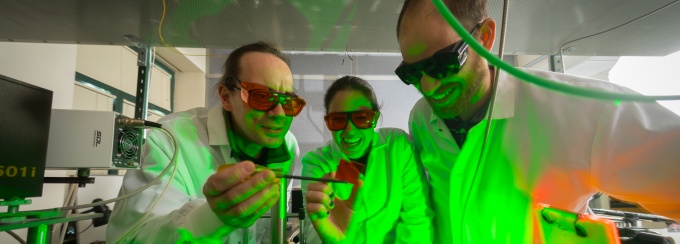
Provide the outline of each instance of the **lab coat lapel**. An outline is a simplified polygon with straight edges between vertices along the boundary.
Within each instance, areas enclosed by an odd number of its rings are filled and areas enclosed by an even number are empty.
[[[388,172],[392,170],[387,157],[386,158],[387,144],[385,138],[376,129],[374,135],[371,151],[368,160],[364,183],[359,193],[361,201],[363,201],[360,205],[365,207],[365,215],[366,219],[372,218],[374,216],[379,213],[384,209],[390,194],[390,190],[387,186],[391,186],[391,179]]]
[[[445,139],[447,144],[450,145],[454,145],[459,151],[460,149],[461,148],[457,144],[451,133],[445,123],[443,119],[439,118],[434,112],[432,109],[431,114],[431,118],[434,118],[430,121],[431,127],[432,125],[435,129],[434,130],[438,137],[443,138]]]
[[[351,220],[353,228],[350,228],[352,235],[358,235],[356,241],[371,243],[369,240],[376,238],[371,236],[371,228],[381,228],[372,224],[372,218],[380,218],[379,213],[384,210],[390,193],[387,186],[390,186],[390,178],[387,173],[390,169],[390,165],[386,156],[387,145],[386,141],[376,128],[372,143],[371,150],[367,162],[367,167],[363,178],[364,184],[359,190],[354,205],[354,213]]]
[[[502,124],[508,119],[514,117],[516,91],[514,82],[507,81],[506,73],[502,72],[498,82],[498,89],[493,106],[492,122],[485,148],[485,160],[478,166],[484,141],[484,136],[489,115],[492,111],[488,110],[484,120],[481,121],[469,131],[466,141],[463,147],[459,147],[460,151],[451,171],[450,184],[450,202],[452,207],[457,206],[451,210],[452,220],[452,225],[456,231],[455,225],[460,223],[462,216],[462,210],[467,203],[469,194],[473,185],[473,180],[478,181],[475,176],[480,174],[489,151],[500,149],[491,147],[493,144],[490,140],[494,139],[494,132],[499,129],[498,134],[502,136]],[[442,136],[454,145],[457,145],[442,119],[439,119],[433,112],[432,117],[438,120],[432,120],[431,123],[437,123],[440,133],[444,133]]]
[[[498,143],[494,141],[500,133],[506,120],[504,119],[492,120],[491,126],[486,143],[486,148],[483,147],[487,120],[483,120],[476,126],[471,129],[461,152],[456,160],[452,172],[450,186],[450,202],[452,207],[450,212],[452,229],[453,233],[467,233],[466,226],[466,212],[469,211],[466,207],[470,202],[474,191],[477,191],[480,185],[485,183],[481,176],[482,176],[487,163],[493,164],[495,162],[486,162],[490,159],[488,155],[494,155],[499,148]],[[464,234],[459,236],[464,239]],[[482,156],[482,148],[485,152]],[[473,216],[467,216],[467,218],[473,218]],[[493,165],[488,166],[493,168]]]
[[[228,137],[228,133],[231,133],[227,128],[231,128],[230,121],[227,119],[229,115],[225,115],[226,111],[220,106],[216,106],[211,108],[208,115],[208,133],[209,145],[218,147],[222,155],[222,159],[217,159],[213,158],[213,165],[216,169],[220,164],[232,164],[236,162],[231,156],[231,149]]]

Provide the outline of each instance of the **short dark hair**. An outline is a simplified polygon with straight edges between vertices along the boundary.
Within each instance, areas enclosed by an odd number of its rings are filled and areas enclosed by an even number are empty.
[[[470,30],[477,24],[487,18],[488,14],[487,0],[443,0],[443,1],[447,7],[466,29]],[[397,32],[397,38],[399,38],[401,23],[404,16],[408,9],[413,9],[422,8],[424,4],[431,0],[406,0],[398,17]]]
[[[380,111],[380,105],[378,104],[376,96],[372,87],[367,81],[361,78],[353,76],[344,76],[344,77],[337,79],[328,89],[325,94],[324,99],[324,103],[325,113],[328,113],[330,103],[333,98],[337,92],[344,90],[356,90],[361,92],[370,102],[374,111]]]
[[[231,52],[227,58],[223,67],[223,74],[219,81],[218,85],[223,85],[227,88],[232,88],[236,87],[237,80],[232,78],[234,77],[238,78],[241,69],[240,64],[240,59],[246,54],[252,52],[270,53],[281,59],[283,61],[290,67],[290,62],[286,55],[281,52],[277,47],[272,44],[265,42],[260,41],[255,43],[248,44],[240,47]]]

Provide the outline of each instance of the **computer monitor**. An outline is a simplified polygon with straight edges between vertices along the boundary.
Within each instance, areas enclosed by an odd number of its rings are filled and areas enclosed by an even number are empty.
[[[16,198],[38,197],[42,195],[44,174],[46,159],[53,92],[0,74],[0,199],[9,200]]]

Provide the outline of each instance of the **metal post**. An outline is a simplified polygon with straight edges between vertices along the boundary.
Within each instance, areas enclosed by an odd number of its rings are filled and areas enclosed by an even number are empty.
[[[151,68],[153,67],[152,59],[153,55],[153,51],[149,45],[139,43],[138,48],[139,46],[138,63],[138,72],[136,98],[135,114],[135,118],[140,119],[147,119],[148,101],[148,90],[151,72]]]
[[[300,208],[298,213],[299,225],[300,230],[299,233],[299,244],[306,244],[304,232],[305,224],[305,210],[304,208]]]
[[[563,61],[562,56],[558,54],[559,55],[550,55],[550,60],[549,65],[550,71],[564,73],[563,66]]]
[[[138,58],[138,72],[135,107],[135,118],[138,119],[146,120],[148,107],[148,91],[151,72],[153,65],[152,57],[154,55],[151,47],[143,43],[138,44],[139,49]],[[146,131],[143,129],[138,129],[139,133],[142,137],[137,142],[137,148],[141,149],[144,143],[144,139],[146,138]]]
[[[41,224],[41,225],[34,227],[29,228],[28,231],[26,243],[37,244],[45,244],[49,243],[50,237],[50,235],[49,226],[45,224]]]
[[[542,55],[540,56],[539,57],[535,59],[530,62],[529,62],[522,67],[526,68],[532,68],[530,67],[536,64],[544,59],[548,57],[548,55]]]
[[[151,72],[153,65],[153,58],[154,54],[151,46],[144,42],[139,37],[129,34],[124,36],[129,41],[138,48],[138,57],[137,59],[138,73],[135,106],[135,113],[134,117],[137,119],[146,119],[148,106],[148,90]]]
[[[272,233],[271,244],[284,244],[285,242],[286,227],[287,217],[286,213],[287,201],[287,179],[283,178],[280,178],[280,189],[279,187],[280,194],[279,199],[272,210],[271,218],[272,228]]]

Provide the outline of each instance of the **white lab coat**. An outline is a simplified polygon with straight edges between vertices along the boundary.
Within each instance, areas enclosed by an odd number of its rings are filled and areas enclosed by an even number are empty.
[[[394,128],[376,128],[373,136],[371,149],[368,159],[365,175],[361,175],[364,184],[356,194],[352,218],[346,233],[347,238],[343,243],[432,243],[432,212],[429,201],[427,184],[422,167],[416,161],[413,152],[413,145],[409,137],[404,131]],[[348,160],[333,139],[321,147],[307,153],[302,159],[302,175],[310,177],[322,177],[326,174],[336,171],[341,159]],[[330,184],[339,199],[347,199],[352,192],[352,184]],[[312,244],[321,242],[310,221],[306,218],[305,236],[308,243]],[[302,181],[302,191],[306,194],[309,181]]]
[[[207,236],[224,225],[211,210],[202,192],[202,187],[209,176],[213,174],[219,165],[237,163],[231,156],[231,149],[227,134],[230,127],[224,119],[222,107],[217,106],[210,109],[204,108],[197,108],[169,115],[158,121],[168,130],[176,136],[180,149],[177,161],[177,172],[171,186],[163,198],[148,217],[144,218],[145,224],[134,231],[133,239],[122,240],[126,243],[173,243],[179,238],[178,229],[183,228],[191,232],[194,237]],[[119,195],[124,195],[145,185],[158,175],[168,164],[174,152],[172,142],[165,134],[158,130],[149,131],[142,153],[143,164],[141,170],[127,170]],[[145,213],[160,194],[167,183],[171,173],[167,173],[160,183],[131,198],[116,203],[107,231],[107,242],[114,243]],[[249,243],[269,243],[271,226],[269,219],[261,219],[248,229]],[[269,164],[270,168],[281,168],[293,173],[294,164],[299,158],[298,143],[292,133],[288,132],[284,138],[292,159],[275,165]],[[224,243],[242,243],[246,229],[235,229],[224,239]]]
[[[608,101],[572,96],[535,86],[502,72],[500,76],[496,101],[484,159],[479,163],[483,135],[486,127],[486,119],[471,129],[461,151],[443,120],[437,117],[424,99],[419,100],[411,112],[409,126],[422,162],[429,175],[435,218],[435,243],[532,243],[537,221],[531,210],[535,204],[542,203],[573,212],[584,212],[587,200],[595,193],[600,192],[625,200],[636,202],[658,214],[680,220],[680,121],[680,117],[656,103],[641,103]],[[621,93],[632,93],[628,89],[606,82],[545,71],[525,70],[536,75],[576,86]]]

